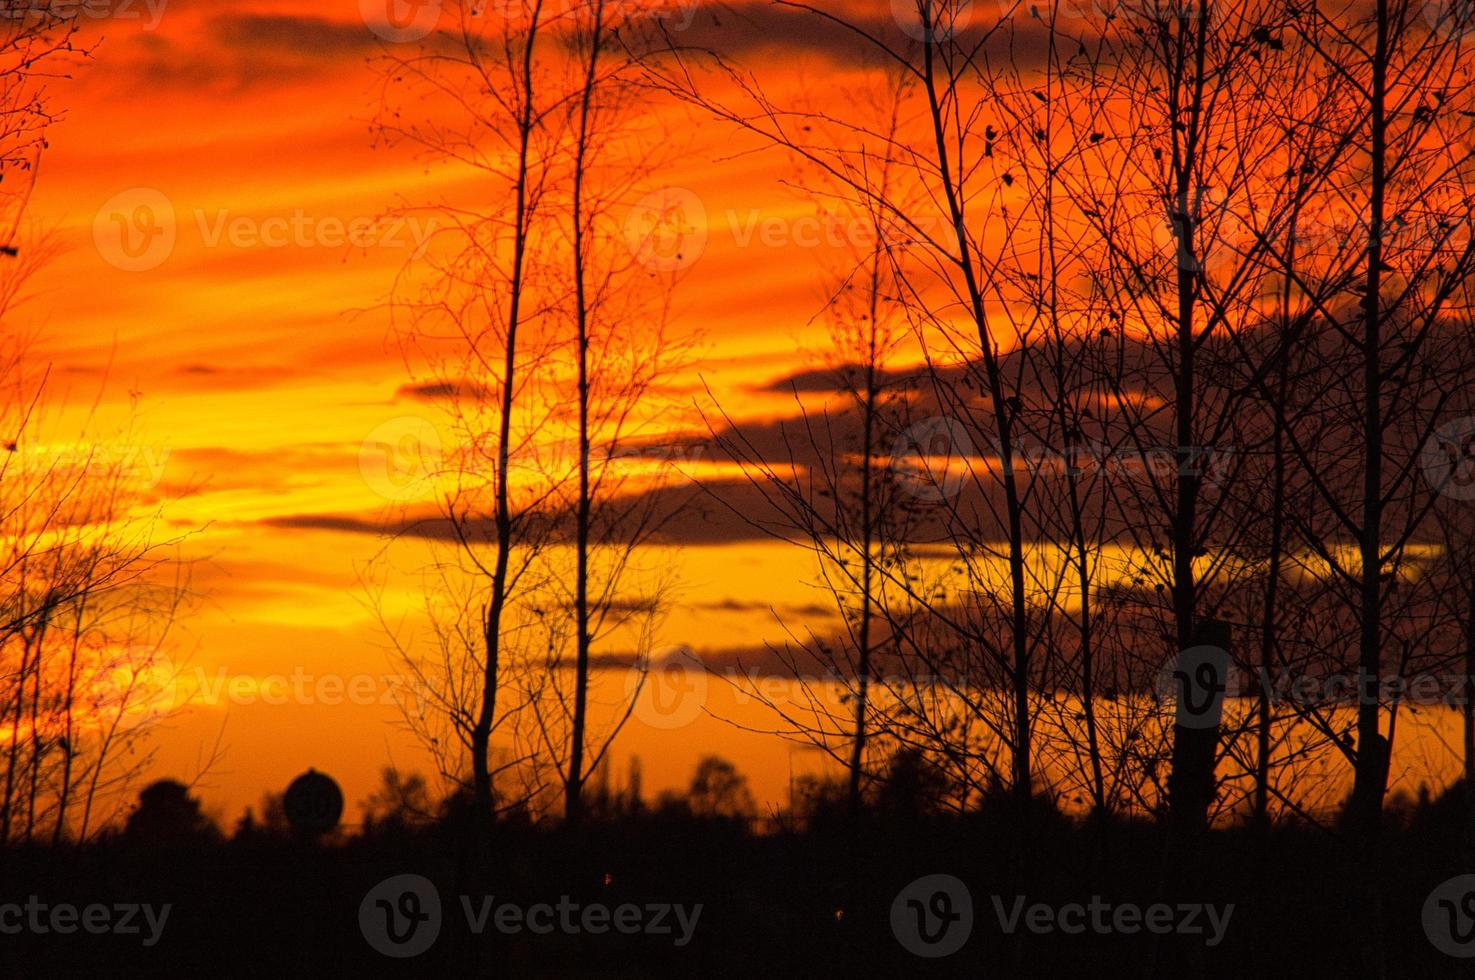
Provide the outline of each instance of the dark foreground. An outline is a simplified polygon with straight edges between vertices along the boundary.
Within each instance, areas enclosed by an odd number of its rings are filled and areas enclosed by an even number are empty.
[[[751,836],[736,822],[648,814],[595,822],[580,831],[500,825],[489,843],[490,884],[477,882],[453,821],[416,829],[392,826],[315,845],[260,831],[169,842],[122,837],[86,848],[44,848],[0,854],[0,972],[5,977],[371,977],[383,976],[630,977],[1359,977],[1378,922],[1391,977],[1464,977],[1474,961],[1441,953],[1434,941],[1475,946],[1475,901],[1457,885],[1431,897],[1438,885],[1467,871],[1465,820],[1456,806],[1434,803],[1393,815],[1371,875],[1384,907],[1375,917],[1358,898],[1357,858],[1335,834],[1312,828],[1210,832],[1188,854],[1170,854],[1163,831],[1152,825],[1079,825],[1042,810],[1020,817],[1001,807],[967,819],[869,819],[861,827],[840,822],[798,833]]]

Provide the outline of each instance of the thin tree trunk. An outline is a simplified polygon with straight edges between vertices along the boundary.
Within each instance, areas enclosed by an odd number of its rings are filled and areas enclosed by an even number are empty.
[[[1381,670],[1382,585],[1381,578],[1383,443],[1381,348],[1381,281],[1383,260],[1384,202],[1386,179],[1386,79],[1388,52],[1389,10],[1387,0],[1377,0],[1376,48],[1372,64],[1369,234],[1363,302],[1363,339],[1361,352],[1364,390],[1363,423],[1364,450],[1362,524],[1359,544],[1360,610],[1358,738],[1351,817],[1358,833],[1370,839],[1377,835],[1388,768],[1388,744],[1380,732],[1379,681]]]
[[[1276,662],[1275,653],[1278,643],[1278,619],[1283,556],[1285,546],[1286,448],[1286,419],[1285,406],[1289,385],[1288,353],[1283,347],[1277,370],[1277,387],[1273,401],[1271,535],[1269,546],[1269,562],[1261,615],[1259,703],[1257,709],[1255,792],[1252,817],[1257,826],[1264,828],[1269,826],[1270,773],[1272,766],[1272,674]],[[1291,279],[1288,275],[1281,296],[1281,317],[1283,330],[1289,324]]]
[[[1182,141],[1174,140],[1174,231],[1177,238],[1177,297],[1176,324],[1178,363],[1175,375],[1176,503],[1171,530],[1173,549],[1173,605],[1179,651],[1194,646],[1196,630],[1197,590],[1194,565],[1197,547],[1197,508],[1201,484],[1198,473],[1199,455],[1195,447],[1197,334],[1194,328],[1201,259],[1196,249],[1197,225],[1194,216],[1196,189],[1194,185],[1203,101],[1205,46],[1210,12],[1207,8],[1196,17],[1191,101],[1187,107],[1178,104],[1179,87],[1171,86],[1170,115],[1177,131],[1180,112],[1190,116]]]
[[[1362,966],[1368,977],[1386,977],[1379,875],[1380,858],[1378,838],[1391,749],[1391,741],[1380,733],[1380,691],[1382,620],[1383,430],[1381,351],[1381,288],[1386,178],[1386,82],[1388,51],[1389,15],[1388,0],[1376,0],[1376,40],[1372,68],[1370,119],[1370,193],[1362,340],[1364,453],[1362,524],[1359,544],[1360,610],[1358,736],[1350,819],[1355,848],[1354,892],[1360,901]]]
[[[988,324],[982,284],[970,253],[965,205],[955,181],[944,123],[944,110],[938,99],[934,45],[924,45],[924,81],[942,185],[958,252],[954,259],[964,279],[970,314],[976,327],[981,357],[984,363],[987,389],[999,438],[1001,481],[1005,498],[1007,546],[1010,577],[1010,625],[1012,637],[1013,662],[1010,671],[1013,716],[1011,771],[1013,796],[1020,805],[1027,805],[1033,796],[1031,742],[1029,645],[1027,636],[1028,616],[1025,589],[1022,507],[1014,461],[1015,452],[1011,400],[1004,389],[998,358]]]
[[[856,703],[847,795],[851,816],[858,816],[862,807],[864,753],[866,741],[866,713],[868,704],[872,653],[870,635],[874,582],[873,551],[876,539],[873,492],[874,476],[872,463],[878,392],[877,361],[877,342],[882,238],[878,228],[877,247],[873,253],[868,297],[869,315],[869,340],[867,353],[864,402],[862,406],[862,464],[861,468],[862,554],[861,608],[859,628],[857,666],[858,670]]]
[[[582,92],[578,141],[575,160],[572,211],[577,335],[579,480],[576,521],[576,584],[575,607],[576,653],[574,707],[569,765],[566,776],[565,815],[572,824],[580,822],[583,812],[584,757],[590,661],[591,629],[588,592],[591,501],[590,472],[590,439],[589,316],[586,275],[587,244],[584,226],[584,185],[599,54],[602,46],[604,3],[596,0],[587,69]]]
[[[533,129],[533,95],[532,62],[542,0],[535,4],[522,55],[521,97],[524,101],[519,122],[519,154],[515,198],[515,235],[500,403],[498,466],[495,481],[495,515],[496,553],[490,598],[485,613],[484,635],[485,657],[481,703],[471,735],[473,778],[473,814],[480,827],[474,832],[479,838],[494,811],[489,752],[497,700],[502,616],[507,598],[510,551],[513,540],[513,522],[510,508],[509,477],[511,430],[516,384],[518,326],[520,322],[524,271],[528,241],[528,182],[530,147]]]

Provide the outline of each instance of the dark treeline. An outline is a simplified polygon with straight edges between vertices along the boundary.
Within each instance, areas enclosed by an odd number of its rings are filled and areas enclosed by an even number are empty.
[[[1145,930],[1113,929],[1111,909],[1128,902],[1149,908],[1163,899],[1151,875],[1165,844],[1161,824],[1121,820],[1088,826],[1041,805],[1026,814],[1027,836],[1040,858],[1023,878],[1009,870],[1021,820],[1006,792],[991,796],[963,817],[940,810],[927,787],[931,777],[904,760],[858,816],[848,805],[845,782],[807,784],[766,833],[756,834],[739,776],[721,759],[708,758],[686,792],[643,804],[637,788],[592,780],[585,821],[578,830],[512,813],[491,830],[491,847],[502,856],[494,901],[518,906],[700,904],[688,941],[673,919],[671,933],[612,934],[555,928],[543,935],[523,929],[500,937],[502,975],[531,977],[978,976],[1054,977],[1067,970],[1105,977],[1135,977],[1154,955],[1167,964],[1182,963],[1183,947],[1215,939],[1194,976],[1227,978],[1257,972],[1328,977],[1360,974],[1356,949],[1327,939],[1345,931],[1348,906],[1324,887],[1325,870],[1343,860],[1341,844],[1311,827],[1288,825],[1260,835],[1215,830],[1206,839],[1194,897],[1233,910],[1221,935],[1184,935],[1158,951]],[[186,787],[165,781],[147,788],[125,826],[83,848],[19,847],[7,851],[5,900],[21,908],[35,895],[43,928],[5,935],[0,967],[6,976],[380,976],[438,977],[463,970],[479,944],[460,899],[479,910],[486,894],[458,892],[456,860],[472,813],[468,798],[433,799],[419,778],[386,771],[384,785],[363,805],[360,823],[317,840],[298,835],[275,797],[225,830],[210,822]],[[1416,908],[1465,834],[1464,805],[1450,798],[1399,802],[1390,808],[1386,838],[1391,872],[1381,883],[1390,907]],[[971,940],[947,958],[921,959],[897,943],[893,904],[900,889],[939,869],[976,868]],[[408,873],[424,876],[440,893],[440,929],[434,944],[413,958],[388,960],[366,942],[360,903],[380,882]],[[157,930],[143,912],[126,935],[47,931],[51,906],[124,905],[149,902]],[[1406,976],[1460,976],[1460,966],[1431,947],[1415,915],[1391,921],[1387,948]],[[1021,895],[1030,903],[1101,903],[1103,930],[1033,935],[1011,914]],[[715,776],[729,777],[728,791],[711,792]]]

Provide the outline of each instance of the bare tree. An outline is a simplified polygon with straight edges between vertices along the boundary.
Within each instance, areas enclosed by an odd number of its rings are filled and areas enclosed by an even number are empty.
[[[9,1],[0,8],[0,324],[0,651],[0,846],[42,841],[87,840],[108,825],[149,757],[146,740],[151,724],[173,707],[174,671],[162,648],[185,592],[184,567],[171,560],[170,541],[158,539],[146,500],[159,473],[140,471],[138,448],[100,442],[91,414],[76,430],[65,429],[50,411],[49,366],[36,364],[23,318],[33,275],[57,254],[53,242],[29,232],[25,215],[49,124],[54,121],[46,83],[61,77],[88,52],[76,44],[77,22],[63,10]]]
[[[776,712],[783,724],[782,734],[818,748],[846,769],[846,800],[852,816],[858,813],[877,771],[874,741],[891,729],[886,679],[877,675],[891,664],[888,617],[882,608],[888,575],[902,577],[899,539],[905,537],[909,504],[888,454],[901,432],[902,402],[916,382],[900,359],[910,329],[900,305],[897,268],[905,260],[894,252],[899,229],[888,213],[863,200],[860,212],[824,210],[828,219],[855,236],[830,282],[824,315],[828,343],[814,370],[806,373],[804,389],[792,384],[793,417],[760,427],[723,412],[721,424],[709,423],[719,448],[740,467],[747,483],[766,504],[760,511],[741,506],[712,491],[736,518],[777,539],[812,552],[817,585],[832,601],[842,626],[837,635],[822,635],[811,628],[772,650],[804,694],[796,704],[769,698],[757,681],[747,685],[750,694]],[[897,110],[897,90],[891,86],[879,101]],[[886,158],[873,163],[879,172],[892,168]],[[822,389],[823,405],[814,406],[815,388]]]
[[[1355,540],[1355,554],[1327,546],[1318,547],[1356,624],[1358,704],[1354,789],[1347,816],[1362,836],[1375,836],[1388,776],[1393,716],[1384,731],[1381,693],[1389,652],[1413,642],[1408,614],[1417,606],[1412,543],[1425,527],[1435,495],[1422,483],[1416,459],[1457,387],[1449,385],[1451,339],[1441,324],[1468,311],[1467,283],[1475,256],[1467,229],[1472,173],[1468,39],[1448,17],[1431,24],[1424,5],[1379,1],[1372,6],[1348,5],[1335,11],[1319,11],[1303,33],[1339,82],[1338,99],[1356,115],[1355,150],[1331,187],[1323,213],[1352,231],[1333,244],[1323,244],[1323,271],[1313,284],[1350,268],[1358,271],[1358,283],[1328,292],[1323,307],[1334,364],[1342,370],[1342,397],[1323,403],[1346,437],[1312,444],[1300,436],[1296,445],[1328,515],[1317,536],[1324,541]],[[1332,464],[1349,462],[1358,479],[1348,481]]]
[[[1000,70],[991,57],[1007,47],[1007,14],[993,19],[952,0],[919,0],[892,32],[810,4],[783,2],[778,7],[806,16],[905,78],[908,98],[901,128],[893,133],[864,106],[817,109],[776,105],[753,76],[723,59],[673,49],[653,69],[653,77],[675,95],[807,161],[864,211],[876,210],[898,229],[907,264],[900,291],[934,377],[943,378],[945,365],[963,364],[967,378],[959,384],[931,384],[942,417],[953,419],[972,447],[991,447],[999,462],[983,466],[962,444],[950,452],[971,494],[947,493],[938,504],[958,572],[945,584],[929,573],[924,584],[901,575],[893,582],[956,640],[906,653],[924,658],[924,672],[945,685],[1008,758],[1007,784],[1017,801],[1030,801],[1035,791],[1032,738],[1041,625],[1026,533],[1028,475],[1017,459],[1022,358],[1006,369],[1005,351],[1030,344],[1018,332],[999,267],[1008,260],[1014,178],[1005,159],[995,154],[999,133],[985,122]],[[950,753],[966,768],[993,769],[993,750],[976,744],[953,746]],[[702,72],[710,67],[734,97],[705,95]],[[877,159],[891,163],[891,180],[882,184]],[[1003,690],[1008,697],[995,702],[990,692]]]
[[[574,653],[573,676],[565,683],[563,657],[555,655],[549,663],[550,706],[538,710],[545,746],[563,782],[565,817],[573,823],[581,819],[583,785],[600,764],[634,706],[638,686],[612,707],[613,721],[596,738],[589,717],[593,646],[618,633],[633,643],[635,669],[646,663],[662,601],[661,578],[640,566],[639,549],[651,542],[662,523],[661,494],[671,470],[648,435],[662,402],[662,389],[681,363],[684,347],[667,333],[665,311],[671,276],[641,266],[638,249],[616,218],[650,168],[650,152],[631,120],[639,106],[628,45],[638,42],[640,27],[623,4],[595,0],[574,7],[555,24],[569,51],[566,191],[573,291],[569,303],[573,329],[575,462],[571,506],[574,542],[571,618]],[[561,695],[571,685],[572,707]]]
[[[145,503],[160,473],[144,465],[139,447],[100,440],[90,412],[76,431],[63,427],[48,407],[49,366],[34,364],[21,322],[29,277],[52,256],[42,242],[0,265],[0,344],[4,344],[4,364],[0,374],[0,418],[5,446],[0,459],[0,732],[4,732],[3,788],[0,792],[0,844],[39,839],[85,839],[107,824],[129,783],[147,763],[146,737],[152,724],[173,707],[176,673],[163,646],[185,593],[185,570],[170,555],[174,541],[155,538],[155,514]]]
[[[553,480],[539,458],[539,437],[550,425],[551,408],[539,398],[535,382],[548,371],[556,344],[550,318],[563,292],[553,273],[545,196],[555,181],[560,100],[547,89],[539,55],[549,23],[543,2],[508,5],[501,17],[484,18],[472,4],[449,4],[442,18],[447,25],[408,54],[386,53],[380,136],[388,142],[409,142],[438,163],[465,168],[481,177],[479,200],[428,205],[441,225],[423,261],[403,274],[396,303],[408,348],[444,394],[453,436],[435,491],[453,554],[433,573],[428,603],[439,606],[439,661],[424,685],[466,752],[459,774],[467,780],[477,820],[488,820],[494,808],[492,735],[516,715],[517,704],[506,704],[507,672],[537,649],[540,588],[538,558],[549,542],[550,521],[543,505],[554,495]],[[457,601],[448,609],[434,597],[449,594]],[[448,115],[422,114],[421,105]]]
[[[71,11],[26,0],[3,0],[0,4],[0,257],[14,258],[20,250],[25,214],[46,142],[46,129],[58,116],[49,94],[48,83],[69,77],[70,70],[89,56],[91,49],[78,41],[78,21]]]
[[[638,555],[661,525],[661,484],[669,469],[652,450],[651,421],[683,348],[666,331],[665,298],[671,279],[644,267],[617,219],[650,166],[648,135],[635,124],[627,45],[634,39],[623,8],[603,1],[566,8],[536,2],[512,3],[487,16],[471,5],[455,5],[447,15],[456,28],[437,33],[409,56],[387,55],[383,137],[412,143],[441,164],[468,168],[482,179],[480,199],[429,206],[443,223],[424,262],[402,278],[398,307],[410,346],[450,411],[452,447],[434,481],[441,511],[430,527],[449,538],[452,554],[426,580],[438,651],[417,675],[430,711],[411,720],[428,742],[457,749],[441,758],[447,769],[467,768],[475,807],[484,816],[492,813],[494,768],[521,782],[514,804],[546,806],[555,780],[567,819],[579,820],[584,787],[634,706],[630,693],[616,701],[609,726],[590,718],[597,645],[620,638],[639,670],[660,612],[661,575],[641,568]],[[436,110],[407,122],[400,105],[428,101]],[[495,768],[490,761],[494,731],[511,747]]]

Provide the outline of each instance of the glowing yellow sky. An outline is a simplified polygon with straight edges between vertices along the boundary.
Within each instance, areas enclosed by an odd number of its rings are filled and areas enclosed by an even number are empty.
[[[271,523],[326,514],[374,520],[390,505],[360,462],[366,446],[390,427],[437,421],[433,408],[395,394],[409,379],[382,306],[413,243],[413,229],[364,249],[340,244],[339,229],[380,216],[399,199],[430,199],[453,186],[455,174],[371,144],[375,76],[365,62],[377,50],[352,1],[313,6],[304,31],[302,5],[256,0],[206,3],[175,0],[153,25],[147,16],[84,21],[85,37],[98,42],[93,59],[51,90],[65,118],[53,128],[29,215],[38,231],[52,235],[64,254],[41,274],[30,315],[42,333],[38,353],[54,365],[53,399],[68,420],[82,416],[101,393],[96,432],[129,431],[129,445],[164,465],[158,490],[173,531],[187,533],[199,599],[176,633],[176,656],[190,676],[378,675],[393,668],[358,573],[383,542],[369,534],[283,528]],[[751,390],[800,365],[807,322],[822,305],[821,273],[836,259],[804,234],[815,207],[778,181],[789,174],[777,155],[740,155],[731,134],[671,106],[659,118],[677,151],[652,185],[693,193],[708,213],[706,249],[685,273],[673,303],[676,332],[700,341],[692,393],[704,378],[738,415],[775,411],[784,399]],[[379,765],[424,766],[415,743],[395,728],[396,710],[383,704],[263,704],[205,697],[174,715],[160,731],[157,773],[192,777],[218,740],[224,753],[202,785],[207,804],[228,818],[310,765],[337,775],[352,801],[366,795]],[[794,584],[808,573],[802,554],[764,543],[687,548],[675,560],[682,582],[682,610],[667,621],[662,642],[735,649],[782,637],[767,607],[814,601]],[[787,748],[703,719],[680,733],[634,724],[616,757],[643,756],[648,791],[683,781],[702,750],[739,755],[761,799],[782,800],[791,764]],[[174,214],[173,233],[129,253],[119,237],[141,204]],[[812,69],[796,63],[791,78],[801,87]]]

